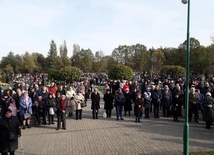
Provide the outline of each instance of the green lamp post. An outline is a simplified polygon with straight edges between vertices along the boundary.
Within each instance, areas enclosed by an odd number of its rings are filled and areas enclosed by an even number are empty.
[[[189,33],[190,21],[190,0],[181,0],[183,4],[188,4],[187,19],[187,38],[186,55],[186,75],[185,92],[185,120],[183,134],[183,153],[184,155],[188,155],[189,153],[189,125],[188,121],[189,101],[189,71],[190,73],[189,69],[190,53],[190,37]]]

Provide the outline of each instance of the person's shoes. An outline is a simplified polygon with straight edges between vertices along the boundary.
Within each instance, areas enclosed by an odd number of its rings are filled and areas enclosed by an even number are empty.
[[[53,124],[54,124],[54,122],[50,123]]]
[[[197,120],[194,122],[199,123]]]
[[[98,117],[95,118],[98,119]]]
[[[124,120],[122,117],[121,120]]]
[[[75,119],[78,120],[78,118]]]
[[[95,117],[92,118],[95,119]]]
[[[51,123],[48,123],[49,126]]]
[[[63,128],[63,130],[66,130],[66,128]]]
[[[59,128],[56,128],[56,130],[59,130]]]
[[[160,118],[158,115],[157,118]]]
[[[135,123],[137,123],[137,119],[135,119]]]
[[[118,121],[120,119],[117,118],[116,120]]]
[[[29,125],[27,125],[27,128],[31,128],[31,126]]]
[[[139,123],[142,123],[140,122],[142,121],[138,120]]]
[[[23,130],[27,128],[25,127],[24,125],[22,128]]]

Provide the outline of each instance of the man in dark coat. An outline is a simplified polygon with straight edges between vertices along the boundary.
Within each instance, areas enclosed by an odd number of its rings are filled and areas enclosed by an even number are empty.
[[[161,91],[162,90],[160,90],[158,85],[156,85],[155,88],[154,92],[153,90],[151,94],[152,102],[154,106],[154,118],[159,118],[159,110],[162,96]]]
[[[116,113],[117,119],[118,121],[120,116],[121,120],[125,120],[123,118],[123,114],[122,113],[124,104],[126,99],[123,93],[121,88],[119,88],[117,92],[115,94],[114,99],[115,97],[115,101]]]
[[[128,88],[127,87],[124,93],[125,99],[126,97],[124,105],[125,117],[126,115],[126,113],[129,112],[129,116],[131,116],[132,106],[131,93],[130,93]]]
[[[110,89],[107,89],[107,91],[104,95],[104,98],[103,99],[105,103],[104,104],[104,109],[106,110],[107,118],[109,118],[107,117],[111,118],[111,112],[113,108],[113,100],[114,100],[113,96],[110,91]]]
[[[18,149],[18,136],[21,136],[21,131],[19,127],[19,122],[17,117],[16,116],[12,116],[12,111],[9,109],[7,109],[4,114],[3,116],[0,120],[0,153],[3,155],[7,155],[8,152],[10,152],[10,155],[14,155],[15,154],[14,151]]]
[[[98,90],[99,89],[95,88],[93,93],[91,95],[91,100],[92,102],[91,107],[92,111],[93,119],[95,119],[95,115],[96,115],[96,119],[98,119],[98,114],[100,107],[100,93],[99,95]]]

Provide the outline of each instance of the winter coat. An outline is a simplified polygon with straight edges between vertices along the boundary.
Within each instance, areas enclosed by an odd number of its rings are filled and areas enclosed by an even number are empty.
[[[85,99],[82,93],[78,93],[74,96],[75,106],[75,110],[81,110],[82,109],[81,104],[83,101],[84,103],[84,99]]]
[[[55,110],[54,111],[58,110],[56,108],[56,99],[52,97],[53,98],[48,98],[46,102],[46,104],[48,112],[48,114],[51,107]]]
[[[124,111],[132,111],[132,105],[131,94],[130,93],[126,93],[125,91],[124,95],[126,99],[125,100],[124,107]]]
[[[204,121],[209,122],[213,122],[214,120],[214,99],[213,98],[209,99],[205,98],[203,101],[203,108],[204,106],[203,117]]]
[[[151,92],[147,91],[145,91],[144,94],[144,107],[147,108],[151,108],[151,102],[152,98],[151,97]]]
[[[114,97],[115,99],[115,106],[123,106],[124,104],[126,99],[123,93],[121,92],[122,93],[116,92]]]
[[[92,104],[91,105],[91,109],[95,109],[96,110],[100,109],[100,93],[99,95],[98,91],[96,95],[94,92],[91,94],[91,98]]]
[[[154,104],[160,104],[160,103],[162,96],[161,91],[159,90],[155,90],[157,89],[153,90],[151,94],[152,102]]]
[[[166,91],[163,91],[162,94],[162,98],[161,102],[163,107],[165,108],[169,108],[171,106],[172,96],[171,92],[169,90],[167,94]]]
[[[57,115],[62,115],[66,113],[63,113],[63,110],[66,111],[67,107],[66,106],[66,99],[65,101],[65,105],[64,110],[62,106],[61,100],[62,102],[62,99],[58,99],[57,101],[56,108],[57,109],[56,112]]]
[[[105,93],[104,96],[103,101],[104,99],[104,109],[107,110],[112,110],[113,108],[113,99],[114,99],[112,94],[111,93],[107,94],[109,93]]]
[[[189,109],[198,109],[199,107],[199,101],[200,97],[199,99],[199,93],[195,92],[195,93],[190,92],[189,95]]]
[[[178,90],[176,88],[173,92],[172,100],[173,106],[180,107],[184,105],[184,92],[182,90]]]
[[[20,99],[20,115],[25,115],[23,114],[27,112],[31,114],[32,114],[32,101],[30,97],[27,98],[28,103],[28,107],[25,100],[23,97]]]
[[[16,151],[14,150],[18,149],[18,135],[21,135],[21,131],[20,131],[18,118],[15,116],[11,116],[11,118],[2,117],[0,120],[0,153],[5,152]],[[13,133],[14,135],[14,140],[10,139],[10,133]]]
[[[138,116],[138,114],[142,114],[143,112],[143,98],[137,98],[136,101],[134,108],[135,115]]]
[[[3,115],[8,108],[9,107],[12,100],[12,98],[10,97],[7,98],[3,97],[1,101],[1,104],[2,108],[1,112]]]

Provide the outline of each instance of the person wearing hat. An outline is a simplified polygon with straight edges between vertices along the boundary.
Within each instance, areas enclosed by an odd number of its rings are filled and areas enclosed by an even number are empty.
[[[207,92],[204,100],[203,101],[203,105],[204,109],[203,114],[203,119],[206,123],[206,128],[209,129],[211,128],[211,124],[213,123],[214,119],[214,99],[212,97],[210,92]]]
[[[7,155],[9,151],[10,155],[14,155],[15,150],[19,149],[18,148],[18,137],[21,136],[21,132],[19,126],[19,121],[17,117],[16,116],[12,116],[12,111],[9,109],[8,109],[4,111],[4,114],[2,118],[0,118],[0,153],[3,155]]]

